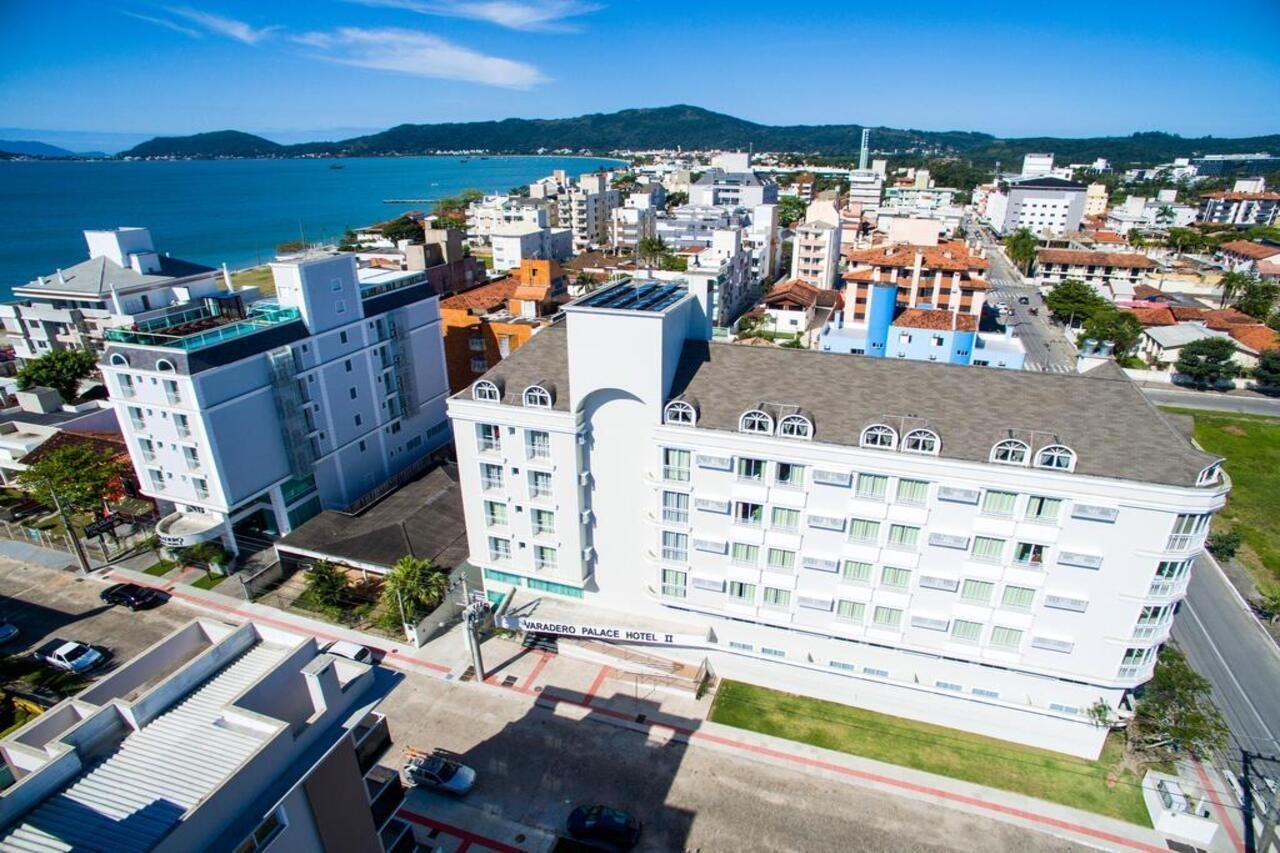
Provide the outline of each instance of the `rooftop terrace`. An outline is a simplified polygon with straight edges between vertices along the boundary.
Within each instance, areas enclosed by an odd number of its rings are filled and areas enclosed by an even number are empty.
[[[192,308],[136,324],[132,327],[109,329],[106,333],[107,340],[118,343],[172,348],[193,351],[301,319],[301,313],[295,308],[282,307],[273,301],[264,300],[251,304],[244,313],[220,314],[206,306]]]

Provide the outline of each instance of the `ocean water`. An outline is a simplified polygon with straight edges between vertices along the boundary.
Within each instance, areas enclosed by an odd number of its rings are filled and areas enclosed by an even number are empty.
[[[488,192],[505,191],[563,168],[576,175],[616,164],[620,161],[577,157],[495,157],[485,158],[434,157],[130,162],[0,162],[0,298],[7,298],[13,287],[88,258],[82,230],[123,226],[150,227],[157,251],[212,266],[227,263],[232,269],[270,260],[278,243],[305,238],[308,242],[335,241],[345,229],[388,219],[411,207],[429,209],[429,204],[384,204],[388,198],[437,199],[471,187]]]

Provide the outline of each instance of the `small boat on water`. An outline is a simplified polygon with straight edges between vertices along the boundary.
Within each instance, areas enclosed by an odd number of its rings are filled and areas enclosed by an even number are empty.
[[[469,162],[469,158],[460,158],[458,162],[465,163]]]
[[[334,164],[330,164],[329,169],[332,170],[341,170],[345,168],[344,165],[335,163]]]

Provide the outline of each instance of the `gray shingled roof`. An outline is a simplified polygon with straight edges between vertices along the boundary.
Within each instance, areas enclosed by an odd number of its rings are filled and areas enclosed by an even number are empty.
[[[84,294],[94,296],[108,296],[113,289],[125,290],[134,287],[166,281],[214,271],[210,267],[166,256],[159,256],[160,272],[151,274],[138,273],[131,268],[120,266],[103,255],[61,270],[61,281],[57,272],[45,276],[43,284],[38,278],[20,287],[24,290]]]
[[[1218,458],[1199,451],[1168,422],[1114,363],[1100,366],[1086,374],[1053,374],[704,342],[687,340],[669,397],[696,397],[699,427],[737,432],[739,416],[762,404],[799,407],[814,421],[815,442],[857,446],[864,427],[882,422],[902,431],[925,426],[941,436],[941,457],[986,463],[994,443],[1009,437],[1021,438],[1035,449],[1060,442],[1078,453],[1076,474],[1187,486],[1194,485],[1201,470]],[[484,376],[502,388],[504,405],[520,405],[523,388],[538,381],[554,382],[558,390],[553,409],[569,411],[567,336],[562,322],[544,329]],[[470,387],[458,394],[470,397]]]

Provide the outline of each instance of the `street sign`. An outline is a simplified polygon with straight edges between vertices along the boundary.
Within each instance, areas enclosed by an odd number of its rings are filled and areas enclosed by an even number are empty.
[[[113,530],[123,522],[118,513],[113,513],[84,526],[84,536],[89,538],[100,536],[109,531]]]

